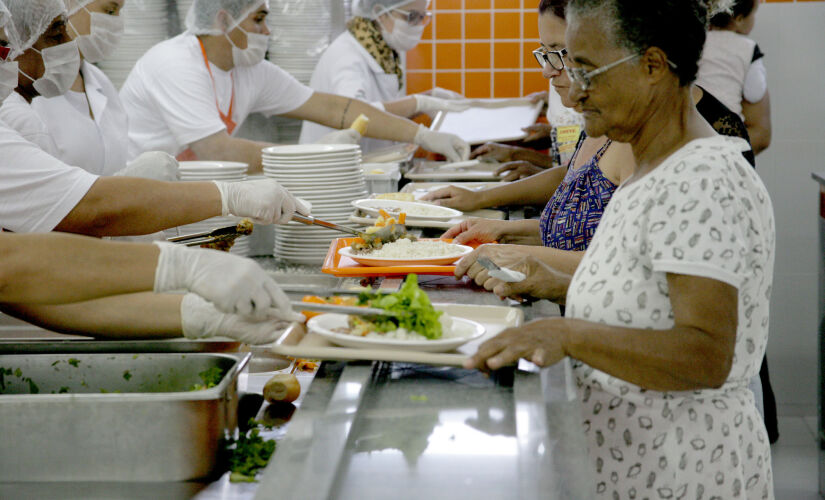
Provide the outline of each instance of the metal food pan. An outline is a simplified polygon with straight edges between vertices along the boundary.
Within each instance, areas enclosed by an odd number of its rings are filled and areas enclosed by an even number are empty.
[[[241,357],[218,353],[153,354],[72,354],[0,355],[0,368],[5,369],[0,389],[0,481],[120,481],[143,482],[181,481],[207,477],[217,472],[219,443],[226,430],[234,430],[237,424],[238,376],[249,360],[251,353]],[[199,373],[217,366],[225,373],[216,386],[201,390],[191,390],[195,384],[204,384]]]

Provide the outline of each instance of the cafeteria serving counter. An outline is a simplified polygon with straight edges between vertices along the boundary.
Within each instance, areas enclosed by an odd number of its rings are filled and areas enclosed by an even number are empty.
[[[489,378],[476,371],[402,363],[368,362],[324,362],[315,375],[299,374],[304,392],[290,421],[261,434],[278,442],[276,451],[257,483],[229,483],[227,473],[212,483],[21,483],[0,485],[0,497],[123,498],[195,498],[203,500],[299,499],[446,499],[463,498],[486,499],[519,498],[589,499],[593,493],[578,401],[568,399],[569,388],[562,365],[541,371],[525,361],[515,370]],[[503,305],[493,294],[449,277],[420,277],[421,285],[434,302],[491,305]],[[285,282],[323,286],[332,282],[316,270],[286,267],[267,257],[257,260]],[[241,375],[239,390],[259,393],[271,373],[257,372]],[[557,306],[544,301],[522,306],[526,319],[558,314]],[[266,420],[268,406],[264,405],[257,418]],[[384,288],[398,285],[387,279]]]

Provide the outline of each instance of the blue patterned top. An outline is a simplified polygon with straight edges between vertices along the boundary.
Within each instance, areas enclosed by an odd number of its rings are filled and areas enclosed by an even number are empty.
[[[606,207],[617,187],[614,183],[605,177],[598,165],[600,160],[612,141],[608,140],[589,161],[577,169],[569,168],[564,178],[542,212],[540,220],[540,228],[543,246],[572,251],[585,251],[593,236]],[[574,165],[584,139],[583,134],[569,165]]]

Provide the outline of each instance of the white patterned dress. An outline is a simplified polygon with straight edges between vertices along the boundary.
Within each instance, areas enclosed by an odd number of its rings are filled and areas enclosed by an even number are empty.
[[[572,280],[568,294],[566,316],[622,327],[668,330],[674,324],[666,273],[699,276],[722,281],[738,289],[738,326],[732,370],[722,388],[668,393],[648,390],[609,375],[578,361],[574,365],[599,499],[773,499],[770,450],[763,421],[757,411],[748,383],[758,372],[767,341],[775,243],[773,210],[766,187],[740,153],[750,147],[740,139],[719,136],[690,142],[645,176],[616,190],[587,251]]]

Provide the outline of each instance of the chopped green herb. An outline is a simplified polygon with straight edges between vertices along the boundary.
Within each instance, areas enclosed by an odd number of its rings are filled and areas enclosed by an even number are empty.
[[[67,386],[63,386],[59,389],[58,393],[68,393],[69,391],[69,387]]]
[[[24,377],[24,381],[28,383],[29,387],[30,394],[38,394],[39,392],[39,387],[35,384],[31,378],[26,377],[25,379]]]
[[[259,422],[250,419],[249,424],[251,429],[245,433],[240,433],[237,439],[227,439],[225,443],[225,450],[228,455],[231,482],[254,482],[257,472],[266,466],[276,447],[275,440],[265,441],[260,435]]]
[[[53,366],[57,365],[60,361],[61,360],[57,360],[55,361],[50,365]]]
[[[71,365],[75,367],[79,367],[78,366],[81,361],[75,358],[69,358],[67,362]]]
[[[123,374],[123,378],[127,381],[129,381],[132,377],[132,375],[129,370],[125,370]]]
[[[138,358],[138,354],[134,354],[133,357],[133,359],[137,359]]]
[[[220,366],[215,366],[203,371],[198,374],[204,384],[194,384],[190,390],[191,391],[203,390],[217,386],[223,378],[225,372]]]
[[[22,371],[19,367],[15,370],[14,375],[19,378],[22,377]]]
[[[12,374],[12,370],[8,368],[6,368],[0,367],[0,389],[5,389],[6,386],[5,381],[5,377],[6,375],[10,375]]]

